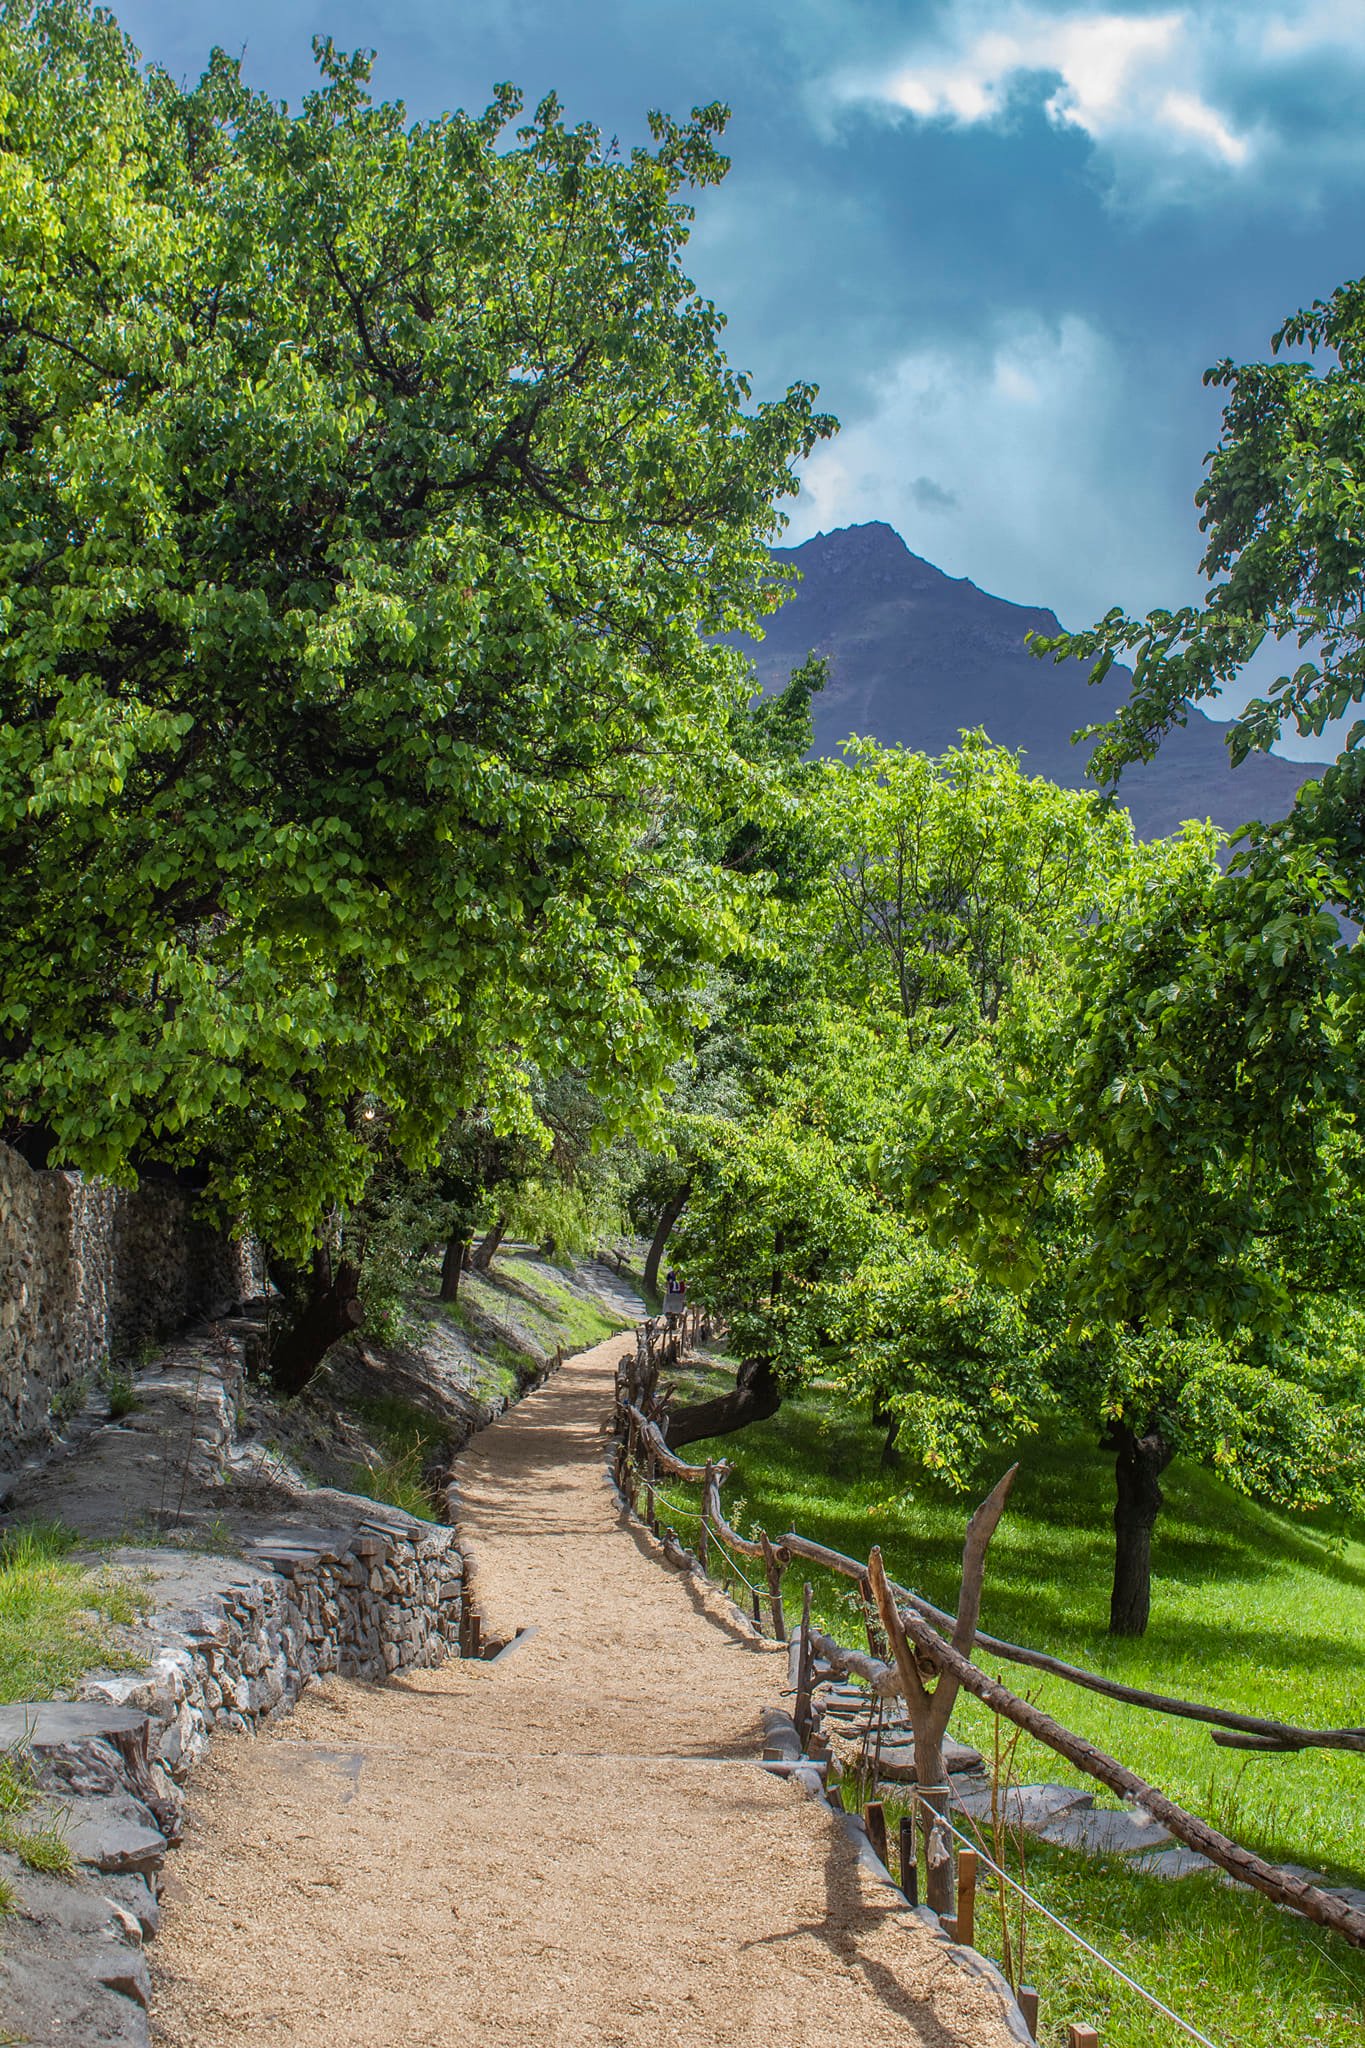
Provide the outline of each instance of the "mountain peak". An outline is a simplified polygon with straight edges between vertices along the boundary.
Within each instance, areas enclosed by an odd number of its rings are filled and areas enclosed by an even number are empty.
[[[1024,752],[1026,769],[1070,787],[1086,786],[1087,747],[1073,745],[1071,733],[1108,716],[1125,697],[1130,673],[1115,667],[1102,687],[1090,687],[1085,663],[1038,660],[1026,647],[1028,632],[1057,633],[1056,614],[991,596],[966,578],[955,579],[912,552],[888,522],[873,521],[818,534],[774,556],[799,568],[802,578],[788,602],[769,620],[762,643],[745,643],[764,689],[779,689],[812,650],[829,658],[831,679],[813,706],[817,753],[833,756],[850,732],[939,754],[955,743],[961,729],[982,727],[996,743]],[[1155,762],[1126,771],[1119,793],[1141,834],[1151,837],[1175,830],[1187,818],[1207,816],[1229,831],[1254,816],[1283,817],[1312,767],[1258,754],[1232,770],[1222,727],[1197,712],[1166,738]]]

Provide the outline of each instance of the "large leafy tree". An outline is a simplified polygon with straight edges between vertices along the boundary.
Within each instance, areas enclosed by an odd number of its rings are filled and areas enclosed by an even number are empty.
[[[1305,736],[1349,720],[1339,759],[1303,788],[1289,817],[1246,827],[1225,880],[1207,873],[1181,914],[1138,924],[1123,959],[1109,958],[1081,1035],[1070,1108],[1101,1149],[1098,1255],[1088,1285],[1119,1314],[1137,1294],[1163,1318],[1190,1312],[1242,1333],[1281,1374],[1244,1387],[1243,1412],[1256,1415],[1266,1449],[1252,1451],[1253,1429],[1231,1430],[1268,1490],[1315,1492],[1324,1466],[1351,1466],[1331,1449],[1328,1410],[1350,1417],[1333,1375],[1314,1371],[1311,1345],[1286,1374],[1282,1333],[1304,1291],[1349,1285],[1359,1257],[1330,1240],[1358,1227],[1360,1214],[1360,1054],[1365,951],[1344,934],[1336,915],[1365,916],[1365,721],[1353,716],[1365,689],[1365,283],[1354,281],[1286,321],[1272,341],[1272,362],[1214,365],[1205,381],[1227,392],[1221,435],[1196,498],[1206,539],[1203,603],[1132,619],[1116,609],[1090,631],[1037,641],[1039,654],[1090,659],[1098,681],[1121,656],[1133,663],[1132,692],[1112,722],[1095,728],[1094,772],[1114,789],[1129,762],[1152,759],[1165,733],[1199,705],[1238,688],[1245,664],[1267,644],[1295,648],[1301,657],[1229,725],[1233,762],[1270,745],[1292,724]],[[1296,1410],[1295,1386],[1319,1392],[1306,1421],[1318,1449],[1307,1460],[1275,1419]],[[1152,1461],[1165,1454],[1166,1430],[1146,1431]],[[1230,1418],[1238,1401],[1204,1404]]]
[[[319,46],[320,86],[295,113],[251,92],[221,53],[189,91],[140,62],[111,19],[78,0],[51,0],[0,22],[0,933],[0,1101],[6,1133],[36,1155],[118,1174],[159,1162],[206,1174],[214,1197],[295,1258],[325,1245],[371,1170],[375,1120],[398,1157],[429,1157],[454,1117],[473,1109],[514,1125],[528,1061],[546,1075],[572,1067],[606,1094],[649,1093],[690,1035],[697,962],[725,943],[736,884],[700,843],[686,807],[712,811],[737,773],[727,731],[745,676],[718,633],[753,628],[774,597],[767,543],[798,458],[827,427],[805,385],[756,408],[721,350],[721,318],[681,269],[690,190],[719,180],[721,108],[653,123],[654,146],[623,156],[548,100],[510,137],[517,96],[503,87],[486,113],[411,125],[403,107],[370,102],[365,61]]]
[[[1115,1570],[1110,1629],[1140,1635],[1150,1614],[1151,1540],[1162,1500],[1159,1477],[1176,1451],[1208,1459],[1236,1484],[1288,1506],[1313,1507],[1357,1501],[1361,1489],[1360,1376],[1327,1363],[1320,1342],[1291,1362],[1281,1336],[1305,1298],[1353,1283],[1359,1260],[1344,1241],[1330,1254],[1327,1219],[1343,1240],[1358,1232],[1362,1155],[1355,1129],[1356,1025],[1336,986],[1337,923],[1323,905],[1324,872],[1309,859],[1221,871],[1214,835],[1190,830],[1182,841],[1151,847],[1074,943],[1071,1000],[1042,1022],[1011,1016],[969,1070],[936,1078],[906,1149],[906,1192],[941,1241],[966,1254],[986,1276],[1056,1307],[1067,1327],[1049,1370],[1052,1403],[1095,1426],[1115,1461]]]

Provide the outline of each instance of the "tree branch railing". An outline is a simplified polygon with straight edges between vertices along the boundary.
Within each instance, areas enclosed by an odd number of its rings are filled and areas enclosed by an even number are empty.
[[[1315,1730],[1172,1697],[1127,1685],[1032,1648],[1016,1645],[979,1631],[974,1636],[978,1650],[1042,1672],[1105,1697],[1152,1712],[1213,1725],[1213,1741],[1225,1746],[1280,1753],[1317,1747],[1365,1753],[1365,1727]],[[794,1557],[800,1557],[859,1584],[865,1578],[867,1567],[851,1557],[792,1532],[780,1538],[781,1547]],[[892,1583],[894,1598],[926,1621],[950,1633],[956,1628],[956,1617],[903,1586]]]

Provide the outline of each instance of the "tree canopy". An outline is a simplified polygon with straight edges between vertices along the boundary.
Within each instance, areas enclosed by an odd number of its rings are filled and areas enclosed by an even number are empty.
[[[514,135],[518,97],[502,87],[487,112],[418,123],[367,96],[368,62],[319,44],[320,84],[294,112],[250,91],[222,52],[188,91],[140,62],[109,17],[71,0],[5,13],[0,111],[0,932],[0,1094],[6,1131],[51,1159],[117,1175],[154,1162],[200,1169],[218,1200],[295,1253],[365,1184],[371,1111],[404,1156],[429,1156],[458,1110],[491,1107],[515,1119],[528,1059],[547,1073],[574,1066],[608,1099],[650,1095],[693,1025],[697,964],[724,943],[738,883],[700,844],[679,797],[704,818],[745,776],[726,735],[746,674],[716,633],[755,626],[776,595],[767,551],[797,459],[827,427],[807,385],[760,406],[722,353],[722,319],[681,269],[691,191],[721,178],[722,108],[653,122],[653,146],[622,155],[547,99]]]

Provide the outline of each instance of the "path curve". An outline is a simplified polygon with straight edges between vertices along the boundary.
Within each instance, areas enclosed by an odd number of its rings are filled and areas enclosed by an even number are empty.
[[[604,1474],[604,1434],[620,1337],[584,1353],[477,1439],[460,1460],[461,1530],[475,1548],[485,1629],[497,1638],[531,1626],[538,1632],[503,1660],[414,1672],[383,1687],[330,1680],[262,1738],[219,1738],[192,1782],[186,1841],[172,1863],[162,1935],[153,1948],[155,2037],[163,2048],[349,2048],[713,2048],[1003,2048],[1010,2039],[995,1997],[862,1871],[830,1810],[753,1765],[761,1746],[760,1708],[777,1703],[786,1658],[738,1633],[720,1600],[658,1564],[648,1537],[624,1528]]]

